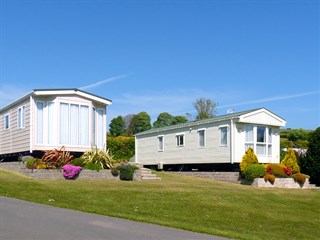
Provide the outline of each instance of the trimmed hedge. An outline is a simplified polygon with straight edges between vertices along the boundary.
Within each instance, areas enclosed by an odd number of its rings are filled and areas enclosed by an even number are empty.
[[[120,180],[131,181],[133,180],[134,172],[134,171],[138,169],[138,167],[133,165],[128,164],[126,165],[121,165],[116,168],[116,169],[120,171],[120,177],[119,175]]]
[[[108,139],[107,146],[109,151],[115,160],[120,161],[128,161],[134,156],[135,152],[135,141],[134,137],[121,136],[115,137],[108,135]]]
[[[266,171],[265,167],[259,164],[252,164],[245,168],[244,170],[242,174],[243,174],[244,178],[251,181],[255,178],[263,177],[266,173]]]

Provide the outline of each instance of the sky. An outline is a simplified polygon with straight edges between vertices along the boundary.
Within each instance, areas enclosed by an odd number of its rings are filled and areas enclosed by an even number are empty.
[[[287,128],[303,128],[313,130],[320,126],[320,0],[314,0],[60,0],[0,0],[0,108],[35,89],[48,88],[77,88],[112,100],[113,104],[108,107],[108,122],[119,115],[136,114],[143,111],[147,112],[154,122],[160,113],[167,112],[173,115],[196,114],[193,104],[199,97],[209,98],[217,103],[217,115],[225,115],[230,108],[235,112],[264,107],[285,119]]]

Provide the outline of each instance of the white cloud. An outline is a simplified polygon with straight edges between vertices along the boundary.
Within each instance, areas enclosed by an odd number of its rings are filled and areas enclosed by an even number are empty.
[[[84,90],[86,90],[97,87],[104,84],[117,80],[125,78],[129,76],[129,74],[126,74],[122,75],[111,77],[101,81],[96,82],[92,84],[80,87],[79,89]]]
[[[230,107],[246,105],[260,103],[274,102],[277,101],[285,100],[297,98],[314,95],[320,94],[320,91],[315,91],[313,92],[309,92],[294,94],[288,95],[276,96],[268,98],[253,100],[246,101],[234,103],[232,104],[227,104],[222,106],[218,106],[218,108],[226,108]]]

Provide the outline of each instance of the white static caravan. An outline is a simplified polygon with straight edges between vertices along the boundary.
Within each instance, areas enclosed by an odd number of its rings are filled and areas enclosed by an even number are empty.
[[[280,159],[280,127],[285,126],[285,120],[264,108],[252,110],[225,115],[203,120],[159,128],[155,128],[139,133],[135,135],[136,143],[135,162],[147,166],[158,166],[159,169],[166,169],[172,166],[202,166],[206,166],[216,164],[232,165],[240,163],[245,152],[251,146],[258,157],[260,163],[279,163]]]
[[[25,154],[48,150],[65,146],[68,151],[77,152],[83,152],[90,149],[94,146],[101,148],[106,148],[106,118],[107,106],[111,104],[111,100],[104,98],[76,89],[35,89],[30,93],[0,110],[0,156],[5,157],[23,153]]]

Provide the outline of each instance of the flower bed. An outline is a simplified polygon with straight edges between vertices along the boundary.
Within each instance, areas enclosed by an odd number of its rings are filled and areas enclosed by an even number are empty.
[[[265,181],[265,179],[263,178],[255,178],[253,182],[250,184],[253,186],[259,187],[278,188],[304,188],[302,189],[308,188],[312,188],[312,185],[309,184],[309,179],[306,179],[304,184],[300,184],[297,182],[292,178],[275,178],[275,179],[274,183],[270,183],[269,181]]]

